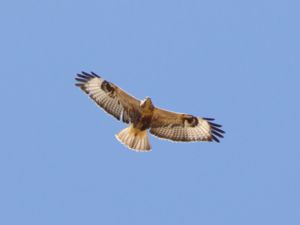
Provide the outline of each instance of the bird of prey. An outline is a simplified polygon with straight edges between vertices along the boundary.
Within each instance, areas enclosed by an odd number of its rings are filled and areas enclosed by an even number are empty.
[[[221,125],[211,122],[215,119],[198,117],[191,115],[172,112],[155,107],[152,102],[151,98],[148,97],[141,101],[130,95],[114,84],[104,79],[92,72],[90,73],[82,72],[81,74],[77,74],[76,81],[77,81],[76,85],[87,94],[99,106],[105,111],[117,119],[130,125],[115,136],[123,144],[130,149],[142,152],[146,152],[151,150],[151,146],[148,137],[147,129],[151,134],[160,138],[178,142],[214,141],[219,142],[219,138],[223,138],[224,131],[220,129]]]

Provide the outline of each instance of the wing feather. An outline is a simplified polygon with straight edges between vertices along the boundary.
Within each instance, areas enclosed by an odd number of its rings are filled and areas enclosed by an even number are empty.
[[[96,74],[92,72],[90,73],[82,72],[81,74],[77,74],[76,80],[77,82],[75,85],[82,89],[93,101],[105,111],[117,119],[122,121],[126,123],[130,123],[135,121],[141,114],[140,109],[140,101],[127,93],[112,83],[105,80]]]
[[[206,118],[196,117],[191,115],[172,112],[161,109],[155,108],[153,114],[151,126],[150,133],[160,138],[166,139],[178,142],[208,141],[214,141],[219,142],[219,138],[223,138],[224,131],[220,129],[221,125],[210,122],[215,119],[210,118],[204,119]]]

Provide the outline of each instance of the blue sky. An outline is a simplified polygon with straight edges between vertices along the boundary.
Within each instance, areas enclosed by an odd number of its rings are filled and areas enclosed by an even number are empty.
[[[0,2],[1,120],[0,180],[0,224],[11,225],[119,225],[178,225],[263,225],[300,224],[299,136],[300,56],[299,1],[285,0],[222,1],[218,0],[208,1],[131,1],[127,0],[111,1],[11,1]],[[135,153],[124,148],[113,136],[126,126],[101,112],[80,90],[74,86],[74,76],[81,71],[94,71],[139,98],[151,96],[155,105],[175,111],[216,118],[218,123],[223,124],[227,134],[221,144],[210,143],[176,144],[151,137],[153,151],[149,154]]]

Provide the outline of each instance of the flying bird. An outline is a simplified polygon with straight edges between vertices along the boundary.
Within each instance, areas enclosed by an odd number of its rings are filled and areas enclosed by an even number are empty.
[[[177,142],[194,142],[198,141],[219,142],[219,138],[223,138],[224,131],[220,129],[222,126],[212,122],[215,119],[198,117],[192,115],[173,112],[158,108],[153,105],[151,98],[147,97],[142,101],[130,95],[114,84],[104,79],[92,72],[90,73],[82,72],[81,74],[77,74],[76,81],[77,81],[76,85],[87,94],[99,106],[105,111],[117,119],[130,125],[115,136],[120,142],[130,149],[143,152],[150,151],[151,147],[148,136],[147,130],[149,130],[151,134],[159,138],[166,139]]]

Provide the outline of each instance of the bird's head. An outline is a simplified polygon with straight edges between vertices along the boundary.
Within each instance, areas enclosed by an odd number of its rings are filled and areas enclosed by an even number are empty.
[[[153,110],[154,108],[152,101],[150,97],[146,97],[143,101],[142,100],[140,104],[141,108],[146,109],[148,109]]]

